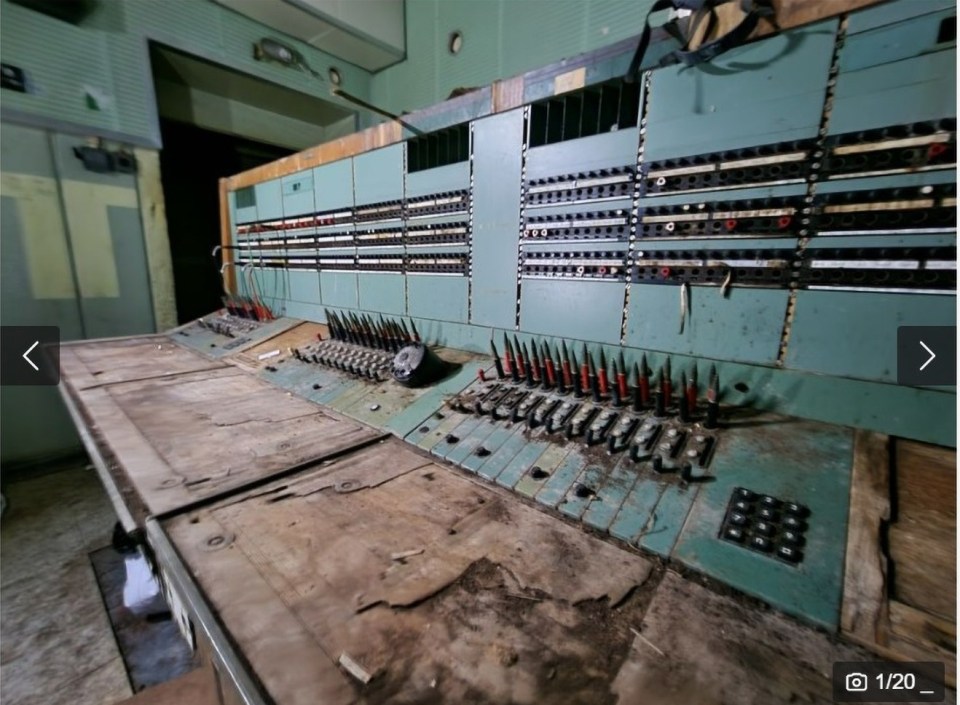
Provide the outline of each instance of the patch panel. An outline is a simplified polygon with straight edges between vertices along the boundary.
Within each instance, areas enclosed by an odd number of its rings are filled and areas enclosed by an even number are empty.
[[[807,250],[799,272],[799,282],[805,287],[815,289],[869,290],[891,292],[928,292],[951,293],[956,291],[956,264],[957,252],[955,247],[873,247],[869,248],[820,248]]]
[[[864,190],[821,194],[817,196],[812,222],[817,234],[822,236],[843,235],[872,235],[956,231],[956,184],[931,185]]]
[[[668,239],[673,238],[733,238],[782,237],[798,235],[804,228],[804,216],[805,204],[802,197],[790,196],[734,201],[720,201],[664,205],[648,205],[642,209],[638,217],[637,233],[639,237]]]
[[[573,204],[633,198],[635,187],[635,170],[631,165],[617,168],[605,169],[530,180],[524,190],[525,207],[530,208],[560,204]]]
[[[388,255],[386,254],[358,254],[356,260],[356,269],[359,271],[376,272],[404,272],[404,258],[402,253]]]
[[[956,119],[951,118],[943,120],[913,123],[833,136],[828,138],[822,166],[823,177],[829,180],[855,177],[888,175],[900,173],[908,174],[952,168],[956,167]]]
[[[288,217],[283,220],[283,228],[288,234],[292,231],[310,230],[316,227],[316,217],[312,215],[302,215],[304,216]]]
[[[294,250],[315,249],[317,245],[317,239],[316,235],[296,234],[298,235],[288,235],[283,241],[286,248],[290,250]]]
[[[318,257],[306,256],[293,256],[286,258],[286,268],[293,270],[307,270],[318,271],[320,266]]]
[[[523,241],[558,240],[613,241],[627,241],[632,231],[633,218],[627,209],[555,215],[533,216],[526,217],[522,235]]]
[[[243,238],[263,233],[280,232],[284,231],[284,223],[283,219],[273,219],[269,220],[237,225],[237,236]]]
[[[749,286],[786,287],[790,281],[794,254],[792,250],[772,249],[768,250],[715,250],[637,251],[632,270],[632,282],[663,284],[690,284],[723,285],[732,284]]]
[[[267,257],[262,255],[253,258],[242,256],[236,258],[235,263],[238,268],[243,269],[247,267],[268,268],[274,269],[286,267],[287,260],[283,257]]]
[[[450,244],[465,245],[469,243],[470,230],[468,221],[450,222],[413,225],[408,224],[406,230],[405,241],[406,247],[428,246]]]
[[[646,195],[658,194],[706,192],[738,188],[805,183],[810,176],[815,152],[815,142],[811,140],[798,140],[705,154],[650,162],[642,165],[640,179],[643,185],[642,190]]]
[[[316,238],[316,246],[319,248],[339,248],[352,247],[355,243],[355,235],[353,230],[347,231],[319,232]]]
[[[460,275],[466,275],[469,270],[469,254],[460,252],[451,252],[449,253],[436,253],[408,255],[406,259],[406,271],[410,274]]]
[[[243,248],[251,254],[269,255],[278,251],[283,251],[286,247],[286,240],[281,237],[251,237],[243,242]],[[315,238],[306,238],[312,243]],[[311,244],[305,246],[313,246]]]
[[[391,200],[383,202],[359,206],[356,206],[353,211],[353,219],[355,223],[373,222],[403,218],[404,205],[402,200]]]
[[[470,195],[467,189],[443,192],[415,198],[408,198],[404,205],[404,215],[407,220],[415,220],[420,218],[431,217],[440,215],[465,214],[469,211],[470,203]]]
[[[353,210],[348,208],[339,208],[341,209],[330,210],[316,213],[313,217],[315,227],[327,227],[345,225],[353,222]]]
[[[324,255],[317,258],[318,267],[322,270],[352,271],[356,269],[356,259],[353,254],[345,255],[339,255],[333,254],[331,255]]]
[[[399,246],[403,244],[404,236],[404,230],[402,226],[390,227],[391,228],[357,230],[354,236],[356,247],[372,247]]]
[[[628,269],[626,251],[562,251],[556,252],[534,251],[525,251],[522,256],[521,271],[523,277],[576,278],[624,281]]]

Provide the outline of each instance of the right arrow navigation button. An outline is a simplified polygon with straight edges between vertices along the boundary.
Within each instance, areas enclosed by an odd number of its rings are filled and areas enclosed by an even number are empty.
[[[897,352],[898,360],[898,384],[912,386],[947,386],[956,384],[956,358],[957,326],[900,326],[898,330]]]

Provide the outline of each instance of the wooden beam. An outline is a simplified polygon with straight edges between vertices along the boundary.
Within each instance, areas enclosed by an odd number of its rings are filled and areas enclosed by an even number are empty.
[[[519,107],[523,104],[524,86],[524,76],[519,76],[510,79],[495,81],[492,87],[493,104],[492,109],[493,113],[498,113],[507,111]]]
[[[219,183],[219,195],[221,235],[220,239],[222,248],[221,252],[223,264],[231,263],[235,261],[231,235],[231,215],[229,205],[228,190],[233,190],[228,187],[228,178],[220,178]],[[237,294],[236,288],[235,267],[229,266],[224,269],[224,288],[232,294]]]
[[[880,544],[882,524],[890,518],[890,491],[889,438],[885,435],[858,429],[855,435],[843,599],[841,618],[841,630],[850,638],[871,648],[878,642],[881,624],[885,623],[888,598],[887,589],[887,560]]]
[[[176,302],[172,258],[165,212],[165,202],[161,178],[159,152],[151,149],[136,148],[134,152],[137,160],[137,187],[140,199],[140,212],[145,244],[154,314],[155,330],[163,331],[177,326]]]

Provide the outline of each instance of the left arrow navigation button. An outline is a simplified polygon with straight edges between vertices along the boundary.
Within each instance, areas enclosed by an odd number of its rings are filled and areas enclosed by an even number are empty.
[[[23,355],[24,360],[36,371],[39,371],[39,367],[29,358],[29,354],[36,348],[40,341],[34,341]]]
[[[59,384],[60,375],[59,355],[60,337],[59,328],[54,326],[1,326],[0,332],[0,383],[4,386],[46,386]]]

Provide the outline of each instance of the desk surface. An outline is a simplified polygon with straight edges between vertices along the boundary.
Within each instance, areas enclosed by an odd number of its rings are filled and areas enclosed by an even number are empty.
[[[65,345],[62,357],[64,392],[81,412],[75,418],[91,432],[97,451],[110,457],[111,477],[140,520],[154,514],[184,569],[269,700],[284,705],[321,702],[724,703],[831,702],[831,662],[875,658],[706,578],[674,572],[681,563],[696,568],[710,552],[712,504],[691,512],[678,547],[690,555],[668,568],[661,559],[588,528],[571,516],[457,468],[441,456],[364,423],[383,393],[376,387],[337,379],[335,371],[314,370],[312,379],[283,350],[295,327],[248,345],[231,357],[188,348],[174,335]],[[732,435],[716,465],[720,474],[734,473],[755,448],[758,423]],[[428,409],[470,382],[466,368],[430,391],[404,394],[410,409]],[[846,432],[795,424],[790,456],[817,457],[801,447],[807,437],[849,448]],[[281,349],[279,372],[270,372],[257,353]],[[344,654],[372,678],[366,685],[339,664]],[[699,490],[706,499],[728,479]],[[437,423],[466,423],[446,413]],[[589,498],[596,507],[606,495]]]

